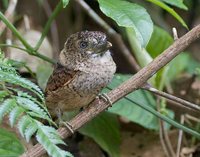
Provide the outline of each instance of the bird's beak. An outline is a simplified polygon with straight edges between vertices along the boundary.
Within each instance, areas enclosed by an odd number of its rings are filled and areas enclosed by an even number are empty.
[[[107,46],[106,46],[108,49],[112,47],[112,43],[111,43],[107,41]]]
[[[105,52],[112,47],[112,44],[111,43],[107,41],[106,43],[99,46],[97,51],[95,52],[98,53],[104,53]]]

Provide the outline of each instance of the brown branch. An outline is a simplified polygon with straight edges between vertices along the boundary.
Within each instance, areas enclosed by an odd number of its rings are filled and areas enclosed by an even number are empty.
[[[139,71],[140,68],[133,56],[132,57],[131,53],[123,41],[121,36],[111,27],[94,11],[91,8],[84,0],[76,0],[76,1],[85,11],[92,19],[107,31],[108,35],[110,35],[110,37],[111,37],[116,41],[118,46],[119,46],[120,50],[120,51],[126,59],[131,66],[131,67],[137,71]]]
[[[156,89],[147,84],[146,84],[140,89],[143,89],[151,92],[157,95],[165,98],[171,101],[178,103],[177,105],[180,105],[182,108],[183,106],[189,108],[187,109],[192,109],[196,111],[200,112],[200,106],[198,105],[187,101],[172,95]]]
[[[109,92],[108,95],[110,99],[113,103],[117,101],[126,95],[142,87],[147,81],[150,77],[151,77],[159,70],[173,59],[179,54],[194,41],[200,37],[200,24],[194,28],[186,34],[180,38],[175,41],[172,45],[145,67],[128,80],[123,83],[115,89]],[[91,105],[83,111],[81,112],[70,121],[69,122],[72,126],[74,130],[77,130],[100,113],[109,107],[109,104],[101,100],[96,99],[93,103],[89,104]],[[21,157],[25,157],[29,156],[34,157],[38,157],[42,155],[46,152],[44,148],[39,144],[36,144],[33,148],[24,153]],[[71,132],[70,132],[64,128],[59,128],[58,131],[62,138],[65,138],[71,135]]]
[[[176,157],[180,157],[181,146],[183,138],[183,130],[179,130],[178,139],[177,144]],[[180,122],[183,126],[184,122],[185,116],[183,115],[181,115],[181,119]]]

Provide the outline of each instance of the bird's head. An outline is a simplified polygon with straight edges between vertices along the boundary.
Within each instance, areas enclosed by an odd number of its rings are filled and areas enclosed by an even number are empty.
[[[60,55],[67,57],[69,57],[72,59],[85,60],[89,58],[93,58],[98,56],[102,56],[112,45],[111,43],[107,41],[107,38],[105,34],[101,32],[97,31],[82,31],[71,35],[67,40],[65,44],[64,48]]]

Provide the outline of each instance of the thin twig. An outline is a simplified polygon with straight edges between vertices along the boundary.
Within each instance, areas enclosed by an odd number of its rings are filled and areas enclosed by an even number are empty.
[[[159,120],[159,127],[160,125],[159,130],[159,135],[161,144],[165,154],[167,157],[171,157],[168,147],[166,143],[164,134],[163,125],[164,124],[162,120]]]
[[[173,101],[181,105],[182,107],[182,105],[190,109],[192,109],[196,111],[199,111],[200,113],[200,106],[187,101],[172,95],[158,90],[154,88],[147,84],[146,84],[141,88],[143,89],[151,92],[155,94],[170,100],[171,101]]]
[[[26,15],[24,15],[23,18],[24,23],[25,31],[28,31],[26,32],[30,31],[31,28],[30,23],[29,17]]]
[[[44,60],[49,62],[50,63],[54,64],[57,62],[55,60],[51,59],[46,56],[39,53],[40,52],[35,53],[31,53],[33,52],[27,49],[22,48],[16,45],[2,44],[0,44],[0,48],[3,47],[10,47],[22,50],[24,52],[28,53],[30,55],[38,57]]]
[[[76,0],[76,1],[86,12],[92,19],[107,31],[108,35],[109,35],[116,41],[118,46],[119,46],[120,50],[120,51],[126,59],[131,66],[133,68],[134,68],[137,72],[140,68],[133,56],[132,57],[131,53],[123,41],[120,35],[111,27],[94,11],[92,9],[84,0]]]
[[[55,56],[56,57],[57,57],[59,50],[59,41],[58,32],[57,25],[55,20],[55,18],[52,22],[50,30],[51,30],[52,45]],[[52,14],[52,10],[50,6],[48,1],[46,0],[44,0],[43,3],[43,7],[46,14],[49,19]]]
[[[40,58],[44,60],[54,64],[55,62],[55,61],[41,54],[37,51],[35,51],[31,45],[24,39],[20,33],[14,26],[9,20],[8,22],[8,19],[3,15],[1,11],[0,12],[0,18],[13,33],[14,35],[15,33],[15,36],[19,39],[26,49],[25,52],[29,53],[29,54]],[[3,46],[12,47],[11,45],[1,44]]]
[[[165,121],[164,121],[160,119],[159,120],[159,128],[160,140],[165,153],[167,157],[175,157],[175,153],[172,147],[171,143],[169,139],[167,130],[165,128],[165,123],[166,125]],[[160,98],[157,98],[157,109],[160,113],[161,110],[161,107],[160,102],[161,102]]]
[[[160,118],[159,121],[159,135],[161,144],[165,154],[167,157],[171,157],[171,155],[169,154],[171,154],[168,148],[167,143],[165,139],[164,132],[165,132],[164,127],[164,123]],[[160,98],[157,98],[157,105],[156,106],[159,113],[160,111]]]
[[[195,122],[200,123],[200,119],[195,117],[188,114],[185,114],[185,116],[186,118]]]
[[[10,0],[8,6],[8,7],[4,14],[5,14],[5,17],[10,21],[14,20],[13,19],[14,13],[18,0]],[[4,21],[0,21],[0,36],[6,27],[6,25],[2,22]]]
[[[176,157],[180,157],[180,153],[181,147],[183,136],[183,131],[181,130],[179,130],[178,140],[177,144],[177,148]],[[180,123],[183,124],[184,124],[184,122],[185,116],[183,115],[181,115],[181,118]]]
[[[128,80],[123,83],[115,89],[111,91],[107,94],[109,97],[111,102],[113,102],[113,103],[117,101],[126,95],[140,88],[146,83],[148,79],[154,75],[155,73],[172,60],[194,41],[200,37],[200,24],[194,28],[186,34],[177,40],[167,49],[157,57],[154,60]],[[73,128],[74,132],[75,131],[81,127],[86,123],[91,120],[110,106],[111,105],[105,102],[106,101],[98,100],[94,100],[89,106],[88,108],[81,112],[77,115],[71,120],[69,122]],[[42,155],[46,152],[45,150],[40,144],[36,144],[33,148],[24,153],[21,157],[25,157],[29,156],[34,157],[38,157]],[[58,130],[59,133],[62,138],[66,138],[72,134],[65,128],[60,127]],[[180,124],[177,123],[172,120],[170,121],[175,124],[177,125],[175,126],[180,128]],[[182,127],[183,131],[188,131],[188,129],[189,128]],[[148,108],[149,111],[152,111],[150,106],[146,106],[146,110]],[[194,135],[199,137],[199,134],[194,131],[193,130]],[[156,113],[157,115],[161,115],[160,113]],[[161,117],[166,120],[166,117]],[[143,107],[145,106],[141,105],[139,106],[145,108]],[[190,128],[189,130],[192,131]]]
[[[62,9],[63,7],[62,1],[60,1],[57,5],[53,12],[49,18],[45,26],[43,32],[42,30],[42,34],[34,49],[36,51],[39,49],[49,30],[49,29],[51,26],[51,25],[55,18],[59,13]]]
[[[24,39],[20,33],[14,26],[4,15],[0,10],[0,18],[9,29],[12,30],[13,34],[15,34],[15,35],[21,42],[24,46],[25,47],[34,53],[35,53],[32,46]]]

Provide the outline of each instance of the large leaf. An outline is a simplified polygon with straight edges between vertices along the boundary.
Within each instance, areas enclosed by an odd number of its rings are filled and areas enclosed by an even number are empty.
[[[99,1],[101,11],[106,15],[116,21],[119,26],[128,27],[132,28],[135,32],[138,40],[139,40],[141,45],[144,47],[146,46],[150,38],[153,31],[153,24],[151,19],[149,15],[144,8],[136,4],[125,1],[119,0],[98,0],[98,3]]]
[[[174,59],[174,60],[170,62],[169,66],[169,70],[168,71],[167,76],[169,80],[170,81],[174,80],[182,71],[183,73],[183,70],[185,70],[189,64],[193,61],[189,54],[187,53],[183,53],[179,55]]]
[[[119,157],[119,150],[120,140],[119,125],[117,121],[116,116],[112,114],[107,112],[104,112],[102,113],[87,124],[82,128],[80,130],[81,133],[90,137],[104,149],[110,156],[115,157]]]
[[[131,121],[132,121],[139,124],[144,127],[150,129],[158,130],[159,129],[158,120],[155,116],[141,108],[134,103],[124,98],[115,103],[117,104],[113,105],[113,107],[109,108],[110,113],[111,112],[125,117]],[[127,97],[135,102],[139,103],[139,104],[151,106],[153,108],[155,107],[156,103],[152,95],[147,92],[140,90],[138,90],[128,95]],[[116,87],[123,82],[130,78],[130,75],[128,75],[116,74],[112,82],[109,86],[109,88],[113,88],[112,89]]]
[[[150,40],[146,48],[147,50],[153,58],[154,58],[164,51],[166,49],[173,43],[173,39],[168,32],[167,32],[161,28],[157,26],[154,26],[154,30]]]
[[[161,28],[157,26],[154,26],[154,30],[151,38],[147,46],[147,50],[153,58],[154,58],[160,54],[166,49],[173,43],[173,39],[168,32],[167,32]],[[169,69],[169,65],[166,66],[160,70],[158,72],[155,78],[155,82],[154,87],[158,88],[159,90],[163,90],[164,87],[169,80],[168,74],[170,75],[168,71]]]
[[[20,142],[15,135],[7,130],[6,130],[2,128],[0,128],[0,156],[3,157],[9,156],[10,157],[17,157],[23,153],[24,151],[23,145]]]
[[[160,0],[174,6],[178,7],[182,9],[187,10],[188,8],[187,7],[183,2],[183,0]]]
[[[155,4],[159,6],[168,12],[173,16],[186,28],[188,28],[186,24],[179,14],[177,13],[171,8],[167,5],[161,1],[157,0],[146,0],[148,1]]]

